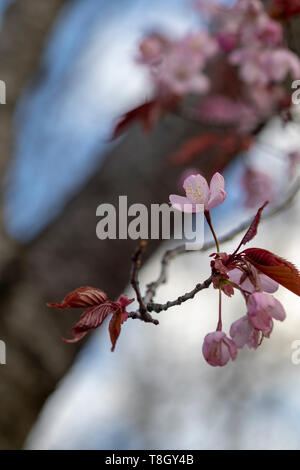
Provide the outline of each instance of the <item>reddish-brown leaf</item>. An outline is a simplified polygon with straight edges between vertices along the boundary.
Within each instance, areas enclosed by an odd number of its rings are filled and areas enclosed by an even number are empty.
[[[243,251],[246,260],[254,266],[258,270],[294,293],[300,297],[300,275],[298,270],[293,264],[282,258],[266,250],[257,248],[251,248]]]
[[[124,293],[119,297],[118,301],[114,302],[108,300],[107,296],[102,290],[90,287],[82,287],[67,295],[61,304],[51,303],[47,304],[48,306],[62,309],[63,308],[73,308],[90,307],[81,315],[80,319],[70,331],[68,332],[73,333],[74,337],[70,339],[63,338],[63,341],[70,343],[76,342],[83,338],[88,332],[89,330],[98,328],[109,314],[112,314],[112,318],[109,325],[109,331],[112,343],[112,350],[113,352],[117,340],[121,330],[121,324],[127,320],[128,316],[126,309],[127,306],[134,301],[134,298],[130,299]]]
[[[233,156],[241,151],[247,150],[251,145],[252,141],[252,137],[246,136],[242,136],[235,134],[225,134],[218,132],[211,132],[195,136],[187,140],[171,158],[171,162],[175,165],[186,165],[196,158],[201,158],[209,152],[214,152],[217,156],[221,152],[223,159],[227,159],[232,156]]]
[[[258,227],[259,224],[261,219],[261,215],[263,210],[269,202],[267,200],[259,209],[250,226],[248,230],[242,240],[240,246],[244,245],[250,241],[256,236]]]
[[[111,350],[113,352],[115,348],[117,341],[121,331],[121,326],[128,318],[128,314],[125,309],[127,305],[128,305],[134,301],[134,299],[128,299],[127,295],[122,295],[118,301],[120,308],[116,309],[109,323],[109,332],[111,340],[112,345]]]
[[[162,109],[160,102],[156,100],[152,100],[139,106],[128,112],[123,116],[116,126],[113,133],[112,139],[119,137],[133,122],[137,121],[141,121],[143,125],[144,130],[148,132],[152,130],[152,129],[155,124],[159,119],[161,117]]]
[[[287,20],[293,16],[298,15],[300,14],[300,0],[273,0],[273,4],[270,9],[269,12],[270,16],[275,19],[280,20]]]
[[[114,312],[120,308],[116,303],[112,302],[106,302],[100,305],[94,306],[83,313],[80,319],[70,331],[75,337],[71,339],[67,339],[63,338],[65,342],[71,343],[79,341],[89,330],[94,329],[100,326],[108,315]]]
[[[195,136],[187,140],[171,158],[171,162],[175,165],[183,165],[188,163],[195,158],[200,157],[209,149],[210,149],[216,140],[216,134],[212,133],[208,133],[196,136]]]
[[[54,303],[48,303],[47,306],[51,307],[55,307],[60,309],[73,308],[80,308],[87,307],[104,303],[108,300],[107,294],[100,289],[88,286],[84,286],[86,287],[81,287],[72,292],[66,296],[60,304]]]
[[[117,340],[120,334],[121,330],[122,318],[122,314],[120,309],[113,314],[109,323],[109,332],[112,345],[111,350],[113,352],[115,348]]]

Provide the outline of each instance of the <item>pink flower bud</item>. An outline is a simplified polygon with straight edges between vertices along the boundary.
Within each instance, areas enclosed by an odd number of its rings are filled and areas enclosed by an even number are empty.
[[[205,360],[212,366],[223,366],[227,364],[230,359],[235,360],[237,355],[237,348],[235,344],[231,339],[227,337],[225,333],[221,331],[217,331],[206,335],[204,341],[202,350]]]

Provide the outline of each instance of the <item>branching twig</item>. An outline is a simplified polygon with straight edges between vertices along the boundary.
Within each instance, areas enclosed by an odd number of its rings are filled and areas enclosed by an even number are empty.
[[[151,303],[147,305],[148,312],[149,311],[153,311],[157,313],[162,312],[160,311],[165,311],[171,307],[180,305],[188,300],[193,299],[196,294],[201,291],[209,287],[212,281],[212,278],[210,277],[201,284],[197,284],[193,290],[177,298],[176,300],[172,301],[168,301],[167,303],[163,304],[159,304]]]
[[[153,319],[151,315],[148,313],[147,308],[143,300],[140,290],[138,276],[138,272],[141,266],[141,261],[142,255],[146,248],[147,244],[145,241],[141,241],[138,248],[132,257],[133,264],[132,267],[131,280],[131,284],[136,294],[137,299],[139,306],[138,312],[132,312],[129,316],[132,318],[139,319],[147,323],[152,323],[156,325],[159,324],[158,320]]]
[[[147,285],[146,293],[143,300],[146,305],[150,303],[155,295],[158,287],[166,282],[167,278],[167,272],[168,266],[171,260],[182,253],[186,252],[185,245],[181,245],[173,249],[166,251],[161,261],[161,270],[159,276],[157,280]]]

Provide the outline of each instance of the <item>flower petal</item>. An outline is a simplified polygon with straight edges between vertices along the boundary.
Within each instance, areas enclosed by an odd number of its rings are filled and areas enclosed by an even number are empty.
[[[284,321],[286,317],[286,313],[284,308],[280,302],[277,299],[273,298],[274,302],[273,308],[272,308],[271,312],[270,312],[273,318],[280,321]]]
[[[230,334],[237,348],[242,348],[246,345],[251,349],[256,349],[259,345],[260,339],[260,335],[259,330],[255,329],[249,321],[249,319],[247,315],[232,323],[230,330]]]
[[[223,343],[227,346],[229,351],[230,357],[233,360],[235,360],[237,356],[237,348],[235,342],[231,339],[227,337],[223,340]]]
[[[247,301],[248,312],[249,318],[253,326],[258,329],[264,331],[269,329],[272,321],[272,315],[271,317],[270,307],[273,305],[272,296],[268,294],[256,292],[250,295]]]
[[[209,197],[209,189],[208,184],[205,178],[202,175],[198,174],[196,175],[191,175],[185,179],[183,186],[186,192],[186,195],[189,201],[195,204],[204,204],[206,207]]]
[[[228,272],[228,277],[230,281],[238,285],[240,284],[241,277],[242,275],[242,271],[236,267]]]
[[[204,205],[199,203],[197,204],[192,203],[188,198],[180,196],[174,195],[170,195],[169,198],[171,204],[174,209],[179,210],[186,213],[199,213],[204,211]]]
[[[194,206],[188,198],[176,195],[169,195],[169,200],[173,208],[180,211],[190,213],[194,212]]]
[[[207,209],[209,210],[223,203],[226,197],[225,186],[225,181],[223,177],[220,173],[215,173],[212,178],[210,184],[210,195],[209,200],[207,205]]]
[[[276,292],[278,290],[279,286],[279,284],[275,281],[274,281],[269,277],[263,274],[259,274],[260,284],[261,282],[261,287],[262,291],[266,292],[271,294]]]

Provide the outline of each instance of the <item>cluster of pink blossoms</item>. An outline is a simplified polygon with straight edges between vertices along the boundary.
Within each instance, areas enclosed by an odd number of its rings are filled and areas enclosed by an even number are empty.
[[[257,349],[262,342],[263,338],[269,338],[273,328],[273,319],[283,321],[286,316],[285,311],[281,303],[271,295],[278,289],[279,285],[274,281],[257,270],[246,261],[242,259],[239,260],[238,266],[232,269],[223,264],[222,260],[228,260],[230,256],[225,253],[217,254],[217,259],[212,262],[214,277],[213,279],[215,287],[218,288],[222,285],[221,289],[226,295],[231,296],[234,292],[234,288],[239,290],[242,294],[245,300],[247,314],[236,321],[231,325],[230,332],[231,338],[228,338],[224,332],[217,329],[216,332],[208,334],[205,338],[203,346],[203,354],[207,362],[213,366],[225,366],[230,359],[235,360],[238,350],[242,348],[246,345],[251,349]]]
[[[265,10],[260,0],[239,0],[231,9],[227,20],[226,14],[222,17],[224,22],[222,31],[220,43],[225,51],[229,53],[229,62],[238,66],[241,79],[246,83],[250,85],[256,85],[263,88],[273,83],[281,83],[289,72],[293,78],[299,77],[300,71],[300,65],[298,57],[283,46],[283,34],[281,25],[278,22],[271,19]]]
[[[157,34],[153,34],[144,39],[140,46],[141,55],[140,62],[149,65],[158,93],[163,96],[170,93],[180,96],[190,93],[202,94],[208,91],[210,84],[209,78],[205,72],[205,68],[208,62],[218,51],[217,41],[206,31],[201,31],[197,33],[188,35],[182,39],[177,41],[170,41]]]
[[[232,7],[221,6],[210,1],[198,2],[199,10],[208,17],[208,28],[197,33],[189,34],[178,40],[171,40],[159,34],[152,34],[146,37],[141,44],[139,61],[147,65],[150,69],[158,99],[164,99],[167,94],[182,97],[191,93],[201,95],[197,115],[199,119],[210,119],[210,121],[233,124],[243,132],[253,129],[261,121],[289,104],[289,98],[282,83],[288,75],[295,79],[300,78],[300,62],[298,57],[284,46],[282,25],[270,17],[260,0],[238,0]]]
[[[261,0],[238,0],[231,6],[222,5],[210,0],[198,0],[196,5],[201,14],[201,30],[187,34],[179,39],[172,39],[160,33],[152,33],[145,37],[140,46],[139,62],[147,66],[151,74],[154,90],[152,99],[125,114],[116,126],[114,137],[118,136],[133,122],[137,120],[141,121],[145,130],[149,132],[165,113],[172,112],[212,126],[213,132],[202,128],[200,133],[186,140],[170,161],[177,165],[185,165],[194,159],[208,153],[217,157],[223,155],[218,168],[223,168],[234,154],[247,150],[255,141],[255,137],[272,117],[279,116],[284,124],[292,120],[291,105],[291,91],[288,85],[288,79],[300,79],[300,61],[298,56],[286,47],[283,31],[283,24],[294,14],[300,13],[299,0],[274,0],[265,7]],[[270,176],[248,162],[242,182],[247,197],[246,206],[253,207],[267,199],[275,203],[274,182]],[[296,151],[289,159],[290,164],[286,176],[288,181],[298,162]],[[192,99],[186,99],[192,94]]]
[[[257,249],[249,249],[239,253],[240,247],[253,239],[256,234],[262,212],[267,203],[260,208],[249,229],[238,247],[233,254],[220,253],[218,241],[212,225],[209,210],[223,203],[226,197],[224,178],[218,173],[214,173],[209,186],[204,176],[197,174],[189,175],[182,184],[187,196],[170,195],[170,203],[176,209],[185,212],[197,212],[203,209],[215,240],[218,252],[210,256],[214,258],[211,262],[213,286],[220,291],[219,318],[216,331],[207,335],[204,340],[203,349],[203,354],[207,362],[213,366],[225,366],[230,359],[235,360],[238,350],[246,345],[252,349],[257,349],[265,338],[269,338],[273,328],[273,319],[283,321],[286,316],[283,306],[272,294],[276,292],[279,286],[277,279],[286,287],[300,296],[299,281],[299,274],[295,267],[290,263],[265,250]],[[235,289],[241,292],[246,304],[246,315],[234,322],[230,329],[230,339],[222,330],[221,295],[223,293],[231,298]],[[263,271],[270,273],[269,277]]]

